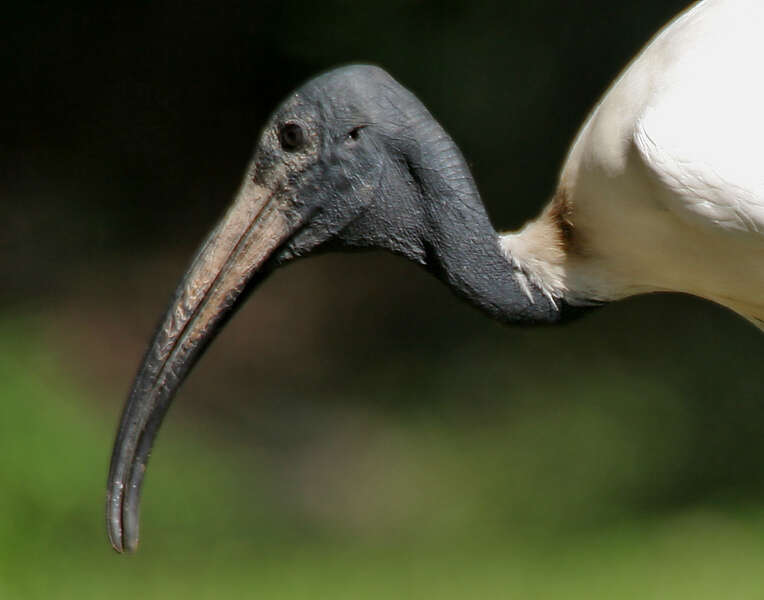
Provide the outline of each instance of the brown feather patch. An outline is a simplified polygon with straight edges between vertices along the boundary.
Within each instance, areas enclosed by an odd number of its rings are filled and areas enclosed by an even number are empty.
[[[573,251],[574,241],[573,206],[569,193],[566,187],[560,185],[546,210],[547,216],[555,226],[559,232],[561,246],[566,253]]]

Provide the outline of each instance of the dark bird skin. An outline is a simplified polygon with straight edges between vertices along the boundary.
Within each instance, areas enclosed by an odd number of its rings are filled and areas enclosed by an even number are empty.
[[[135,550],[138,543],[140,490],[153,440],[175,393],[197,359],[244,298],[276,267],[317,250],[380,248],[399,254],[429,270],[459,295],[493,318],[508,323],[555,323],[575,312],[560,298],[553,298],[521,275],[518,265],[502,249],[461,152],[420,101],[379,67],[356,65],[335,69],[306,83],[283,102],[266,124],[242,184],[229,210],[204,242],[181,281],[147,351],[123,411],[113,451],[107,485],[106,515],[109,538],[116,551]]]

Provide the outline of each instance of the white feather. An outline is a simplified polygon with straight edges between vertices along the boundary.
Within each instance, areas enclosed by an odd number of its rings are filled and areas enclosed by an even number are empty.
[[[546,282],[556,296],[563,295],[570,301],[612,300],[638,293],[657,291],[678,291],[699,295],[734,309],[760,326],[764,318],[764,69],[764,0],[706,0],[696,4],[663,29],[634,60],[603,97],[582,128],[561,171],[560,190],[568,203],[574,242],[558,263],[538,268],[524,248],[538,247],[529,237],[547,230],[535,226],[501,239],[515,261]]]

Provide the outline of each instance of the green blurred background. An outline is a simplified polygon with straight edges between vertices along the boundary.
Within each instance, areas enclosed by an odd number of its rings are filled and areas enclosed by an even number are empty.
[[[422,98],[466,154],[497,228],[515,228],[535,214],[554,188],[556,173],[579,125],[604,88],[658,27],[684,6],[685,0],[503,2],[288,0],[264,3],[165,2],[67,7],[59,3],[17,3],[4,9],[0,55],[0,215],[0,598],[470,598],[761,598],[764,593],[764,346],[760,332],[729,312],[697,299],[668,295],[637,298],[608,306],[569,326],[536,330],[503,328],[462,304],[429,275],[384,253],[325,256],[302,261],[274,275],[231,322],[184,386],[158,440],[144,491],[142,545],[136,556],[117,556],[106,542],[102,515],[107,464],[118,414],[149,336],[192,252],[233,195],[260,127],[279,100],[307,77],[339,64],[363,60],[381,65]]]

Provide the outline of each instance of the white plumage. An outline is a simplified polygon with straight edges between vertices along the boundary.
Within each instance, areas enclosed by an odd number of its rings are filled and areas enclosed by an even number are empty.
[[[517,233],[504,234],[501,242],[534,280],[541,283],[552,294],[576,302],[614,300],[638,293],[675,290],[700,296],[727,306],[764,328],[764,35],[764,2],[760,0],[705,0],[695,4],[664,28],[629,65],[598,103],[577,136],[564,165],[556,195],[541,217]]]

